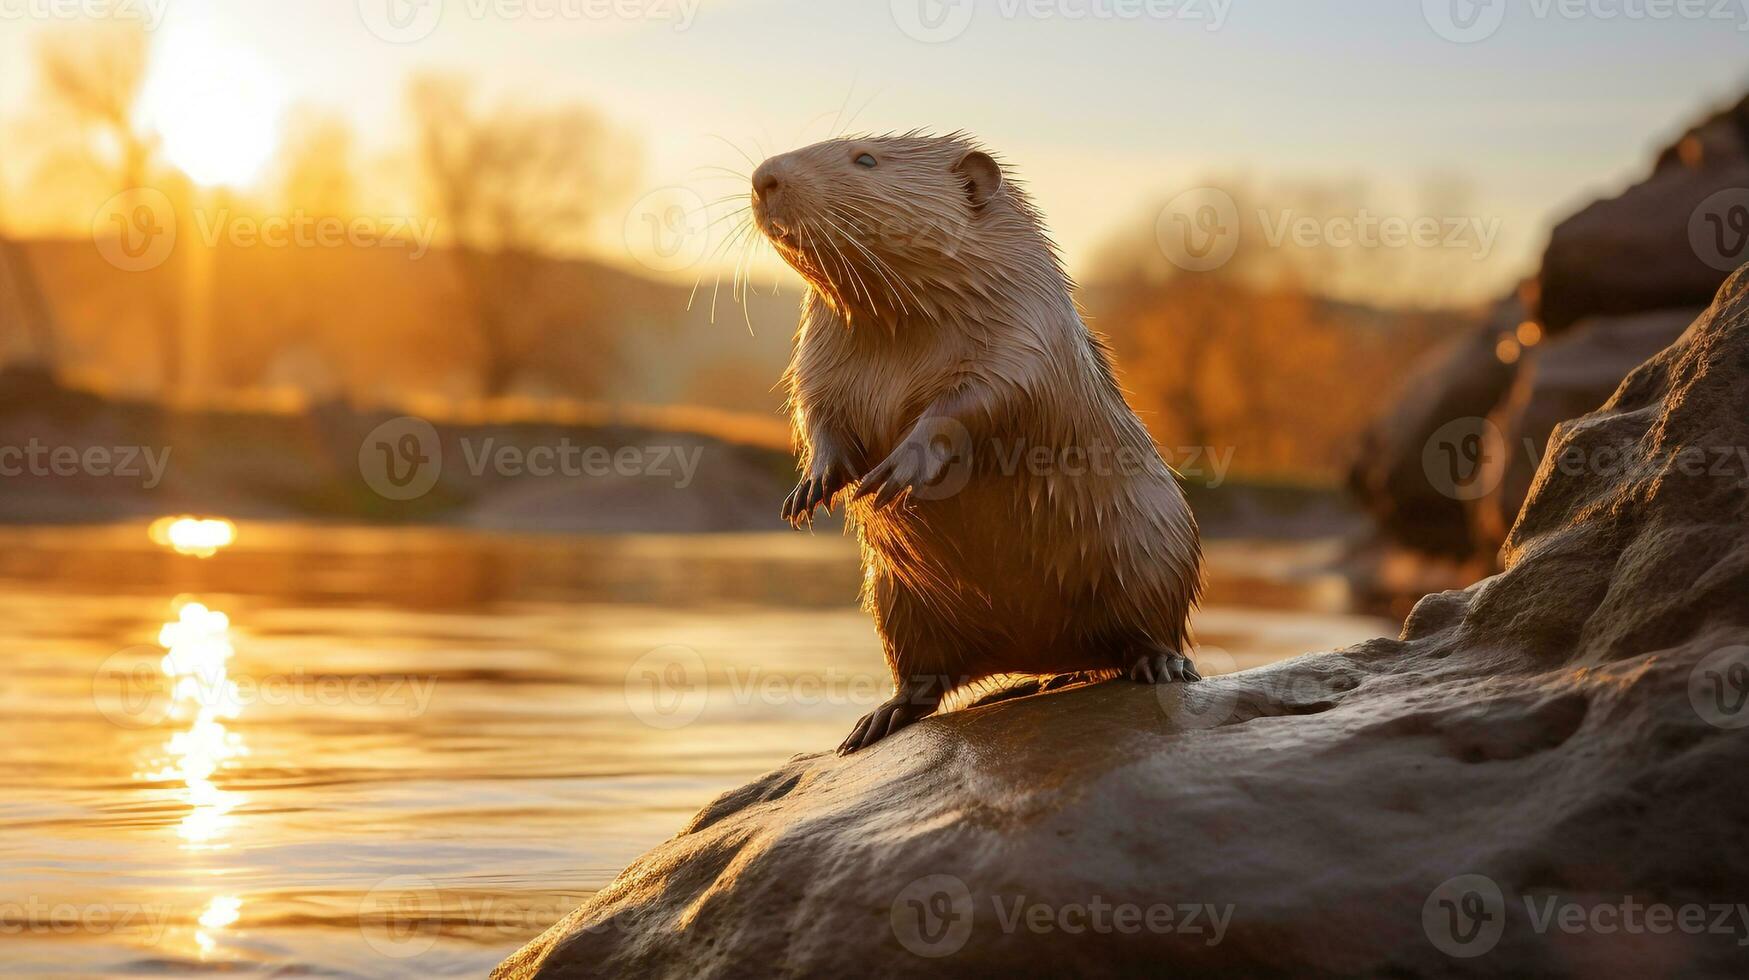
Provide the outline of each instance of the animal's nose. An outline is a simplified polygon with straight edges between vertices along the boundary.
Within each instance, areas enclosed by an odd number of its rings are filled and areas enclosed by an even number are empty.
[[[752,184],[755,196],[767,200],[781,187],[783,166],[776,157],[766,161],[757,168],[752,177]]]

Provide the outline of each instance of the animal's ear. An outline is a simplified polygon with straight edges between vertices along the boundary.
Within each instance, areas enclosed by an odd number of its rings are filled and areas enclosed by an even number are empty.
[[[1001,169],[991,156],[983,152],[974,150],[966,153],[954,166],[954,171],[964,182],[968,198],[973,207],[982,207],[1002,189],[1003,181]]]

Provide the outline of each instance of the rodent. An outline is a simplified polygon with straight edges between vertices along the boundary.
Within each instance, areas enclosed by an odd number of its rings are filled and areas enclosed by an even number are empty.
[[[906,134],[824,141],[765,160],[752,175],[753,222],[808,284],[786,382],[802,477],[781,511],[798,528],[843,494],[864,564],[863,604],[875,620],[894,679],[895,695],[863,718],[840,747],[841,754],[863,748],[932,713],[946,692],[998,674],[1126,676],[1147,683],[1201,680],[1187,652],[1188,618],[1202,591],[1198,527],[1177,481],[1116,383],[1107,346],[1085,324],[1072,298],[1073,286],[1037,211],[1002,165],[967,135]]]

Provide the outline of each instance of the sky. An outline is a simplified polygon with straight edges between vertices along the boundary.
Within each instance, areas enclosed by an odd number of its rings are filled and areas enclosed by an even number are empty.
[[[156,70],[180,79],[154,95],[166,120],[187,109],[189,87],[211,86],[228,99],[226,130],[272,133],[288,109],[313,103],[345,114],[370,146],[386,151],[402,138],[402,82],[411,71],[463,71],[492,91],[528,101],[586,100],[639,138],[643,151],[636,197],[680,186],[708,201],[745,188],[700,168],[750,169],[746,160],[818,140],[854,115],[854,131],[968,130],[997,150],[1026,180],[1078,278],[1096,278],[1100,245],[1121,229],[1149,226],[1165,200],[1212,181],[1361,183],[1387,214],[1422,217],[1430,181],[1463,186],[1462,215],[1498,229],[1474,279],[1479,292],[1502,288],[1533,268],[1551,223],[1593,197],[1618,190],[1647,170],[1652,152],[1695,118],[1749,86],[1749,0],[1007,0],[0,0],[0,118],[16,113],[30,96],[33,37],[95,11],[147,21],[160,57]],[[599,253],[624,263],[640,205],[630,200],[593,230]],[[690,280],[708,257],[678,269],[645,262],[656,273]]]

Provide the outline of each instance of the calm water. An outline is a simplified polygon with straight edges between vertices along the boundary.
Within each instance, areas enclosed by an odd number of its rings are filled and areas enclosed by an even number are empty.
[[[143,525],[0,530],[0,612],[10,624],[0,703],[7,738],[0,746],[0,971],[16,975],[477,976],[599,888],[632,858],[677,830],[706,800],[799,752],[828,750],[887,685],[876,641],[853,600],[858,578],[852,547],[838,536],[521,537],[452,531],[243,525],[233,544],[204,559],[152,543]],[[1242,667],[1394,631],[1390,623],[1344,614],[1345,594],[1330,578],[1308,573],[1329,546],[1226,543],[1211,548],[1214,586],[1198,632],[1211,647],[1203,669]]]

